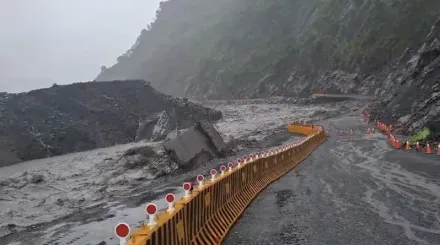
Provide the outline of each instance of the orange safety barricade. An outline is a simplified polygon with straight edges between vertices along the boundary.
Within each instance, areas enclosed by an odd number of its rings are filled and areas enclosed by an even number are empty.
[[[222,174],[217,178],[214,171],[214,180],[206,180],[202,188],[194,187],[194,191],[186,198],[183,198],[175,203],[172,213],[163,212],[158,215],[155,226],[142,225],[137,231],[133,232],[127,244],[132,245],[162,245],[221,244],[229,230],[251,202],[265,187],[288,172],[310,155],[314,149],[324,142],[327,138],[322,126],[308,126],[292,123],[287,125],[288,132],[305,135],[308,137],[295,143],[272,149],[268,152],[261,153],[260,157],[251,155],[244,162],[228,171],[222,170]]]
[[[422,148],[419,142],[416,142],[416,149],[417,151],[421,151],[422,149]]]
[[[427,144],[426,147],[426,154],[433,154],[432,148],[431,148],[430,144]]]
[[[411,147],[409,141],[407,141],[406,144],[405,149],[406,151],[410,151],[411,149]]]

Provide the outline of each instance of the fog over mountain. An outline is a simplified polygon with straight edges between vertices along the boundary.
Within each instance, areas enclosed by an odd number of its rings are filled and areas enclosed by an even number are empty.
[[[101,65],[113,65],[116,61],[116,57],[125,51],[129,47],[139,34],[141,30],[151,22],[158,7],[159,0],[128,0],[124,1],[114,0],[77,0],[73,1],[43,0],[34,1],[28,0],[16,0],[12,1],[0,1],[0,92],[20,92],[50,86],[54,83],[61,84],[92,80],[98,72]]]
[[[332,94],[357,94],[376,97],[379,103],[373,109],[375,117],[388,123],[398,122],[403,133],[414,134],[426,127],[433,132],[433,138],[440,138],[440,85],[438,81],[440,54],[440,0],[275,0],[172,0],[159,2],[143,1],[104,1],[60,3],[47,0],[36,5],[15,2],[2,8],[6,14],[2,22],[7,24],[6,39],[2,38],[3,50],[0,72],[3,90],[16,91],[59,84],[90,80],[105,81],[132,79],[150,81],[155,89],[169,95],[200,99],[257,98],[273,96],[307,97],[317,92]]]
[[[143,79],[151,81],[152,85],[160,91],[168,94],[196,98],[218,99],[237,98],[255,98],[271,96],[306,97],[319,91],[327,93],[368,95],[376,97],[380,103],[374,113],[375,117],[388,123],[398,121],[404,133],[414,133],[426,126],[440,139],[440,84],[438,80],[440,56],[440,0],[281,0],[224,0],[220,1],[208,0],[170,0],[161,3],[155,22],[142,31],[132,47],[118,57],[118,63],[105,69],[95,78],[102,81],[120,79]]]

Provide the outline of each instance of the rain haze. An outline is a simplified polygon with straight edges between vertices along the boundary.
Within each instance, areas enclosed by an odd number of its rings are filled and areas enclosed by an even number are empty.
[[[0,1],[0,27],[2,31],[0,35],[0,92],[22,92],[50,86],[54,83],[61,84],[93,80],[99,72],[101,65],[111,66],[116,62],[116,58],[125,52],[134,43],[142,28],[146,28],[155,16],[160,0],[90,0],[63,1],[57,0],[14,0],[14,1]]]

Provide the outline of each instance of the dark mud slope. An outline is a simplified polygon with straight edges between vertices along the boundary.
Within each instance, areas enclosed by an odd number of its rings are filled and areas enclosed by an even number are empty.
[[[217,120],[221,118],[221,112],[206,108],[184,100],[165,95],[152,88],[149,83],[141,80],[131,80],[129,81],[95,82],[79,83],[62,86],[55,85],[50,88],[31,91],[27,93],[14,94],[0,93],[0,166],[8,165],[25,160],[41,158],[73,152],[82,151],[145,139],[150,140],[161,140],[172,130],[177,127],[184,128],[191,126],[196,120]]]

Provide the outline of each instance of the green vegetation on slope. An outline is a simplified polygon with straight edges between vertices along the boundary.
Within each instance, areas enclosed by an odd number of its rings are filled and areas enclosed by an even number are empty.
[[[409,142],[411,144],[416,144],[416,142],[420,142],[424,141],[431,135],[431,131],[427,128],[423,128],[423,129],[419,131],[412,136],[410,137]]]

